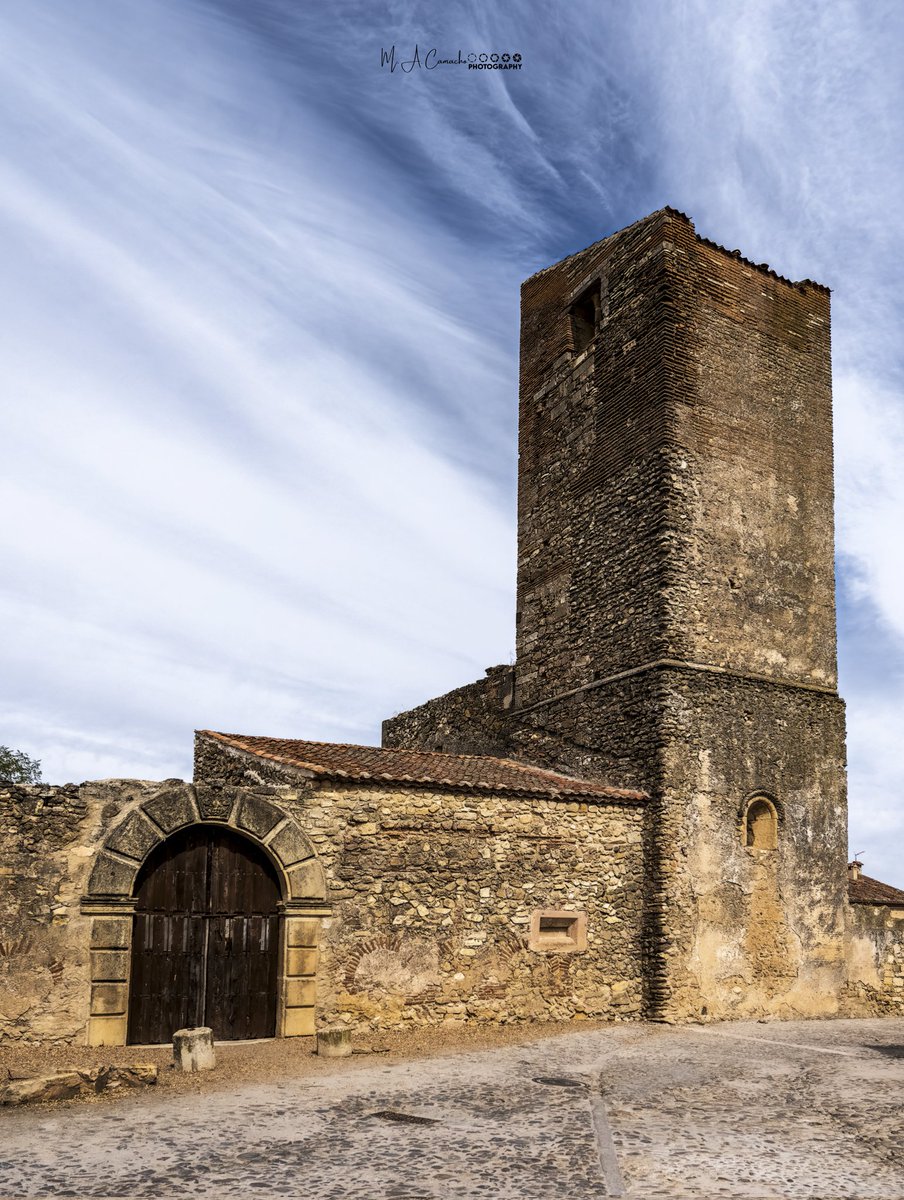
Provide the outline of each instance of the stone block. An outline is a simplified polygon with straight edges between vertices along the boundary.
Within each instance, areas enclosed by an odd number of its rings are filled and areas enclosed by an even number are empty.
[[[193,800],[193,788],[187,784],[177,788],[165,789],[143,805],[143,810],[164,832],[168,834],[197,820],[196,812]]]
[[[16,1105],[74,1098],[87,1089],[85,1081],[77,1070],[13,1081],[0,1088],[0,1105]]]
[[[587,947],[587,914],[583,912],[556,909],[534,910],[531,920],[531,926],[528,944],[530,950],[538,952],[565,953],[584,952]]]
[[[338,1025],[319,1029],[316,1034],[317,1040],[317,1055],[323,1057],[344,1057],[352,1055],[352,1030],[350,1026]]]
[[[88,890],[91,895],[113,895],[126,896],[130,895],[137,868],[135,864],[127,864],[101,853],[96,860],[89,882]]]
[[[317,859],[310,859],[292,868],[287,872],[290,888],[290,894],[293,899],[325,899],[326,893],[326,887],[322,867]]]
[[[127,915],[96,917],[92,919],[91,926],[90,943],[92,948],[98,948],[112,949],[119,948],[128,949],[131,943],[131,934],[133,919],[131,913]]]
[[[119,1016],[125,1014],[127,1007],[128,988],[124,982],[104,982],[91,984],[91,1016]]]
[[[312,947],[289,946],[286,951],[285,972],[286,977],[303,976],[311,976],[316,973],[318,950]]]
[[[215,1065],[215,1055],[212,1031],[209,1027],[194,1027],[177,1030],[173,1036],[173,1053],[176,1067],[184,1072],[193,1073],[213,1069]]]
[[[130,961],[130,955],[128,951],[123,949],[95,949],[90,952],[91,978],[94,983],[121,982],[127,981],[129,977]]]
[[[135,1063],[126,1065],[113,1065],[100,1068],[96,1073],[95,1090],[99,1092],[128,1088],[134,1088],[149,1085],[155,1085],[158,1080],[158,1069],[156,1064],[150,1063]]]
[[[157,1068],[155,1064],[130,1064],[125,1066],[106,1066],[85,1070],[75,1070],[22,1078],[11,1078],[5,1086],[0,1088],[0,1105],[16,1105],[74,1098],[80,1095],[94,1094],[123,1087],[137,1087],[157,1083]]]
[[[252,795],[246,795],[242,801],[239,811],[238,822],[239,827],[253,834],[259,838],[265,837],[286,815],[263,798]]]
[[[316,997],[316,981],[313,977],[286,978],[285,985],[285,1002],[288,1007],[293,1007],[313,1005]]]
[[[315,918],[286,917],[286,934],[288,947],[314,947],[318,944],[321,925],[321,919]]]
[[[207,784],[195,784],[195,790],[197,803],[200,815],[203,819],[210,820],[227,821],[231,814],[234,807],[237,793],[236,789],[229,787],[222,788]]]
[[[313,1006],[286,1008],[283,1025],[283,1036],[287,1037],[300,1036],[313,1036],[315,1032],[315,1011]]]
[[[275,836],[269,841],[268,846],[281,862],[287,867],[304,860],[313,857],[313,849],[306,838],[295,824],[289,823],[277,832]]]
[[[128,815],[106,842],[106,847],[141,863],[160,839],[160,835],[141,810],[137,810]]]
[[[116,1016],[92,1016],[88,1023],[87,1042],[88,1046],[121,1046],[126,1044],[127,1018],[124,1014]]]

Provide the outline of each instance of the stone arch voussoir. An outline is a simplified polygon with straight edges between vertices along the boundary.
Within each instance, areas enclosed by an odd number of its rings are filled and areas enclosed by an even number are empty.
[[[312,846],[297,821],[273,798],[245,788],[174,782],[162,785],[156,792],[126,813],[104,841],[96,859],[88,884],[87,899],[125,900],[132,896],[137,874],[149,854],[170,835],[192,824],[225,824],[258,845],[269,855],[281,877],[285,902],[327,902],[325,874]]]
[[[90,1002],[87,1035],[88,1045],[124,1045],[128,1036],[132,933],[135,907],[134,889],[138,872],[151,853],[171,835],[191,825],[226,825],[258,845],[269,857],[280,876],[283,893],[282,941],[277,1024],[279,1036],[313,1035],[315,1028],[316,975],[322,919],[329,914],[325,874],[310,842],[296,820],[281,805],[277,796],[246,788],[167,781],[128,809],[105,839],[97,855],[81,911],[90,917]]]

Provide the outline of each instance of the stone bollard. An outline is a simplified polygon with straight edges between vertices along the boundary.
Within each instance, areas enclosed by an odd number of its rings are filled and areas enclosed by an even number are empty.
[[[208,1027],[196,1027],[177,1030],[173,1036],[173,1052],[175,1065],[184,1072],[195,1072],[213,1069],[215,1065],[215,1057],[212,1030]]]
[[[344,1057],[352,1054],[352,1031],[349,1026],[338,1025],[322,1028],[317,1031],[317,1055],[324,1057]]]

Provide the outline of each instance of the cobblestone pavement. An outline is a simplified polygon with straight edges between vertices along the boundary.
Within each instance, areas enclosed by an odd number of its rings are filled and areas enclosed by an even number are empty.
[[[13,1110],[0,1113],[0,1196],[169,1197],[305,1196],[325,1200],[589,1199],[621,1194],[634,1200],[722,1199],[904,1200],[904,1020],[721,1024],[705,1027],[619,1025],[523,1045],[387,1065],[385,1061],[354,1072],[189,1096],[143,1092],[109,1105]]]

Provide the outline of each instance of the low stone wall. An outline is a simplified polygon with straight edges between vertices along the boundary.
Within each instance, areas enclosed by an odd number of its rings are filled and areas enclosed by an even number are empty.
[[[197,783],[114,781],[59,787],[3,787],[0,798],[0,1040],[121,1043],[126,1035],[130,965],[132,885],[141,862],[162,838],[191,823],[226,823],[263,846],[280,872],[284,889],[280,983],[280,1032],[311,1034],[317,1024],[340,1020],[360,1028],[390,1028],[469,1020],[498,1022],[641,1015],[641,931],[643,871],[642,805],[608,799],[591,803],[391,785],[290,783],[271,771],[273,779]]]
[[[639,1017],[642,999],[642,807],[608,802],[595,804],[494,796],[473,797],[417,789],[388,791],[347,787],[314,793],[319,834],[311,837],[325,864],[335,911],[322,934],[317,1006],[331,1016],[378,1028],[471,1020],[499,1022],[557,1020],[575,1017]],[[540,914],[561,927],[573,920],[573,927],[545,942],[539,930]]]
[[[849,983],[844,1012],[850,1016],[904,1016],[904,909],[881,905],[850,904],[848,908],[848,934],[846,951]]]
[[[419,786],[315,783],[298,779],[289,767],[252,757],[199,734],[195,754],[195,779],[237,786],[284,781],[281,802],[304,829],[324,867],[333,915],[324,921],[320,937],[317,988],[318,1021],[339,1019],[374,1028],[473,1020],[501,1022],[596,1017],[638,1017],[642,1011],[643,835],[644,805],[605,798],[593,803]],[[534,937],[541,914],[572,913],[586,931],[584,949]]]
[[[485,678],[459,688],[384,721],[382,727],[382,746],[390,748],[418,748],[449,753],[484,754],[504,757],[511,755],[512,722],[509,714],[514,700],[515,672],[511,666],[497,666],[486,670]]]
[[[105,830],[130,801],[151,786],[130,780],[61,786],[0,784],[0,1040],[83,1040],[89,1009],[89,921],[80,912],[80,901]]]

